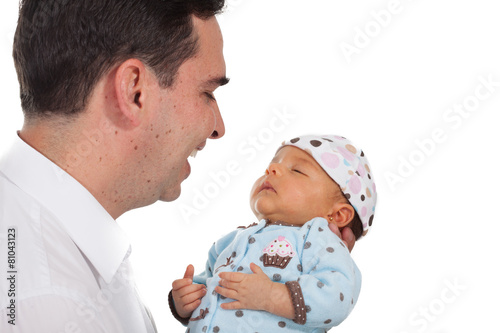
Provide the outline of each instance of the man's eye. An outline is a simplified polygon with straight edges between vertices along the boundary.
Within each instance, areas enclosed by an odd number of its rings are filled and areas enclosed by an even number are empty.
[[[214,93],[206,92],[205,95],[211,100],[216,101],[216,99],[214,95],[212,94]]]

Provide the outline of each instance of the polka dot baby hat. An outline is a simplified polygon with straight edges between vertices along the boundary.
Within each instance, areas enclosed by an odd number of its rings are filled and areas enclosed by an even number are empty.
[[[369,163],[362,150],[354,146],[352,142],[345,138],[340,136],[332,135],[319,136],[313,135],[306,135],[284,142],[282,146],[295,146],[309,153],[332,179],[338,184],[346,197],[359,215],[363,225],[363,237],[367,233],[373,222],[374,215],[377,198],[376,188]]]

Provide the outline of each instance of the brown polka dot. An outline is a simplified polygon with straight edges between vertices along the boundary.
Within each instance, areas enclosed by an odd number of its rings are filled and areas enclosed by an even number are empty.
[[[361,197],[361,201],[365,201],[365,196],[363,195],[361,195],[360,199]]]
[[[374,217],[374,215],[371,215],[369,219],[369,226],[373,226],[372,225]]]
[[[317,282],[317,287],[320,288],[320,289],[324,287],[324,283],[320,281]]]
[[[215,333],[219,333],[220,332],[220,328],[217,326],[216,325],[213,329],[213,332]]]
[[[295,138],[289,141],[292,142],[290,143],[294,144],[300,140],[300,138]]]
[[[310,242],[306,242],[304,245],[304,249],[309,249],[311,247],[311,243]]]
[[[329,246],[326,250],[327,252],[332,253],[334,252],[334,248],[330,247]]]
[[[311,140],[310,143],[313,147],[318,147],[322,145],[322,142],[318,140]]]
[[[357,152],[357,149],[353,146],[349,144],[348,143],[345,147],[347,150],[354,154],[358,153]]]
[[[235,316],[239,318],[243,317],[244,314],[243,311],[239,310],[235,312]]]
[[[282,328],[286,327],[286,323],[282,321],[281,320],[278,324],[279,327]]]
[[[342,301],[344,301],[344,297],[343,293],[340,293],[340,301],[344,302]]]
[[[329,324],[333,321],[330,319],[329,319],[325,321],[324,324]]]

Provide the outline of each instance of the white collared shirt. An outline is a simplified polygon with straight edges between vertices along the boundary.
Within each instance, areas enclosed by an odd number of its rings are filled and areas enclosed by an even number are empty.
[[[13,146],[0,161],[0,332],[47,333],[148,333],[155,332],[154,323],[137,295],[128,258],[130,254],[130,243],[116,222],[90,193],[72,177],[18,137]]]

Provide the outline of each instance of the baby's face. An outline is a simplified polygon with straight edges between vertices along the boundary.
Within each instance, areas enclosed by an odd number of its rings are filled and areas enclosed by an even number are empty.
[[[301,149],[291,146],[286,146],[278,151],[266,170],[265,174],[256,181],[252,189],[250,199],[251,209],[259,220],[266,219],[273,221],[281,221],[297,225],[302,225],[315,217],[327,217],[330,213],[334,203],[338,200],[341,191],[336,184],[310,155]]]

